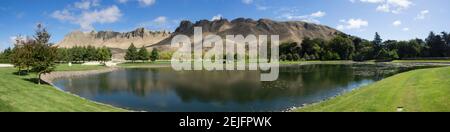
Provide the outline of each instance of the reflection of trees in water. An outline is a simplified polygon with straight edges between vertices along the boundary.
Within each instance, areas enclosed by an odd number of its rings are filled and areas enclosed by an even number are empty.
[[[260,82],[260,73],[255,71],[188,71],[176,72],[169,68],[147,69],[129,69],[100,75],[74,79],[68,85],[69,91],[76,93],[81,93],[82,95],[111,94],[123,92],[137,96],[145,97],[154,94],[167,94],[173,91],[184,102],[198,101],[205,102],[225,103],[230,102],[246,103],[256,101],[269,101],[280,98],[299,97],[318,95],[332,91],[339,87],[347,87],[353,83],[368,79],[375,80],[379,77],[384,77],[388,73],[395,72],[395,69],[375,66],[353,65],[307,65],[303,66],[281,67],[281,72],[278,81],[270,82]]]

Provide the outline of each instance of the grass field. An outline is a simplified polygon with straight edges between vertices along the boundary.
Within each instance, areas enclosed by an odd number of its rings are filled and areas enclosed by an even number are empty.
[[[55,70],[56,71],[78,71],[93,70],[97,70],[106,68],[108,67],[97,65],[92,65],[94,66],[88,65],[74,64],[71,66],[70,66],[67,64],[58,64]]]
[[[450,63],[450,60],[395,60],[392,62],[397,63]]]
[[[31,80],[37,76],[35,74],[31,74],[26,76],[20,76],[12,74],[17,70],[13,68],[0,68],[0,112],[100,112],[121,111],[125,111],[125,110],[101,104],[95,103],[67,93],[61,91],[49,85],[38,85]],[[83,70],[96,69],[100,67],[82,66],[74,66],[74,70]],[[58,69],[64,71],[69,69],[63,66],[58,66]]]
[[[302,108],[293,110],[299,112],[395,112],[398,108],[402,108],[408,112],[450,112],[450,67],[444,67],[446,68],[423,69],[400,74],[383,80],[362,88],[327,101]]]

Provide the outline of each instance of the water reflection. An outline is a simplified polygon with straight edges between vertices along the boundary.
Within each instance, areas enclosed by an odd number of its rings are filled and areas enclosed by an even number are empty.
[[[143,69],[125,69],[114,72],[84,77],[63,79],[55,81],[55,85],[65,90],[83,97],[97,101],[135,110],[158,111],[260,111],[277,111],[307,103],[311,103],[334,96],[344,91],[353,89],[362,86],[407,69],[373,65],[308,65],[306,66],[295,66],[281,67],[279,79],[273,82],[260,82],[260,73],[256,71],[191,71],[175,72],[171,68]]]

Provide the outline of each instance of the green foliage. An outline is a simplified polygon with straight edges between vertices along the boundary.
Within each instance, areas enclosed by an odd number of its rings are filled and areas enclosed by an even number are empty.
[[[331,40],[330,44],[331,50],[338,54],[339,54],[340,58],[344,60],[351,60],[353,59],[353,55],[355,51],[355,47],[351,39],[338,36]]]
[[[129,47],[127,51],[126,50],[125,60],[131,60],[133,62],[140,59],[139,58],[139,57],[137,49],[134,45],[133,42]]]
[[[103,62],[110,61],[112,58],[112,53],[110,49],[106,47],[98,48],[96,48],[92,46],[87,46],[89,47],[83,47],[63,48],[59,48],[57,52],[57,61],[62,62],[73,62],[78,63],[76,62],[95,61],[99,61]]]
[[[139,50],[138,55],[139,60],[146,61],[150,59],[150,57],[149,53],[145,47],[143,47]]]
[[[10,57],[11,59],[12,49],[10,48],[5,49],[3,52],[0,53],[0,63],[10,63],[11,61]]]
[[[159,53],[158,49],[154,48],[151,53],[150,58],[150,59],[152,62],[156,61],[159,57]]]
[[[51,46],[48,42],[50,38],[50,35],[44,27],[40,24],[38,24],[34,38],[34,40],[25,41],[21,41],[17,40],[17,44],[13,51],[11,58],[14,66],[19,68],[19,72],[20,74],[22,69],[26,69],[28,73],[31,67],[32,71],[37,73],[38,77],[38,83],[41,84],[41,75],[52,72],[55,68],[55,63],[57,59],[57,48]]]
[[[293,55],[291,54],[287,54],[286,56],[286,60],[289,61],[293,61]]]

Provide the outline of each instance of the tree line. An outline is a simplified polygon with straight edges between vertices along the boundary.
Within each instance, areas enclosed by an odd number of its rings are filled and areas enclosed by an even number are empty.
[[[375,33],[374,40],[371,41],[352,36],[341,34],[328,41],[321,39],[311,39],[307,38],[303,40],[301,45],[295,42],[284,43],[280,45],[280,59],[284,61],[314,60],[352,60],[357,61],[376,60],[387,61],[397,59],[427,58],[435,58],[450,57],[450,37],[448,33],[444,32],[438,35],[431,31],[429,35],[425,40],[419,39],[414,39],[407,41],[402,41],[390,40],[384,41],[378,33]]]
[[[60,62],[68,62],[81,63],[89,61],[95,61],[106,62],[111,60],[112,58],[112,53],[110,49],[106,47],[97,48],[92,46],[83,47],[75,46],[77,47],[67,48],[59,48],[57,52],[57,61]]]
[[[159,51],[155,48],[149,53],[147,49],[144,46],[139,49],[139,50],[135,47],[133,43],[132,43],[127,50],[124,59],[130,61],[134,62],[139,60],[142,61],[146,61],[151,60],[153,62],[160,58]]]

